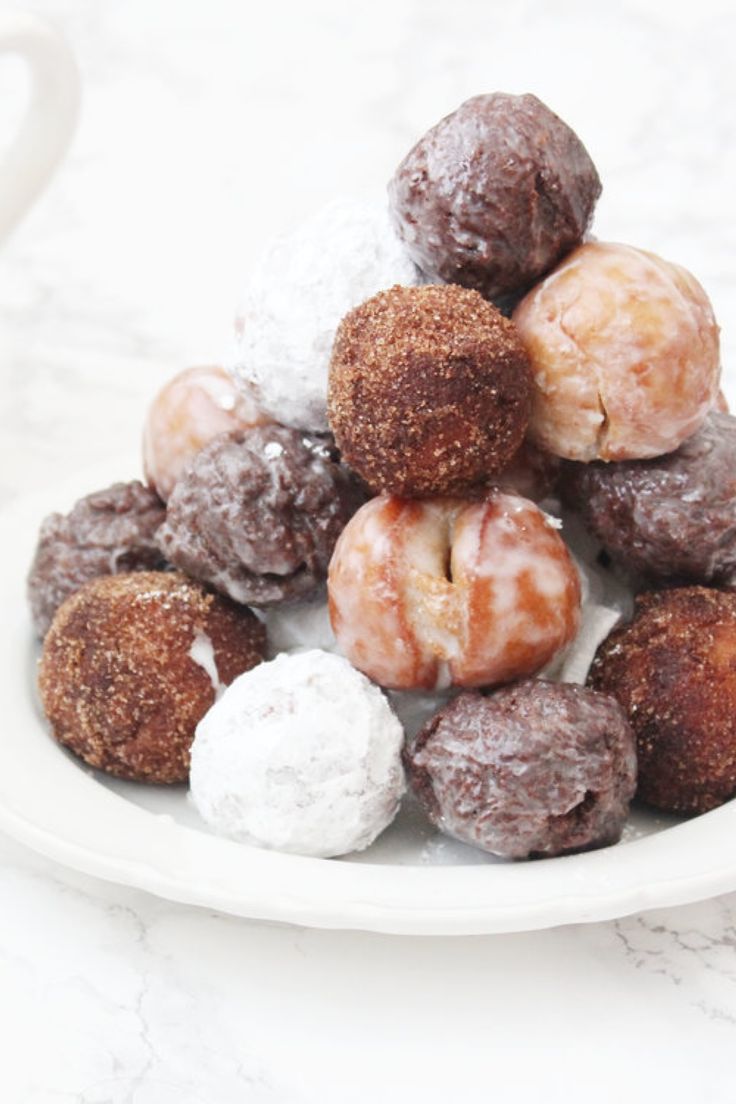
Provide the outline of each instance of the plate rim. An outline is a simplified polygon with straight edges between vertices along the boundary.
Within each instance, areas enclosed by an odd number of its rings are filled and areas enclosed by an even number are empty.
[[[0,592],[10,633],[3,634],[0,655],[11,715],[0,735],[0,830],[47,857],[86,874],[175,901],[254,919],[330,929],[357,929],[391,934],[464,935],[538,930],[564,924],[610,920],[642,910],[686,904],[736,889],[736,850],[727,847],[736,827],[736,801],[647,837],[597,851],[533,863],[418,866],[343,862],[270,852],[211,835],[145,809],[106,788],[58,749],[40,720],[28,693],[27,652],[31,632],[23,584],[39,525],[52,499],[55,509],[65,508],[67,496],[88,493],[90,486],[104,486],[107,468],[119,474],[137,466],[118,459],[86,468],[53,488],[15,500],[0,510],[0,537],[7,552]],[[87,827],[78,824],[79,800],[91,815],[100,809],[117,833],[116,851],[102,845],[94,817]],[[708,850],[709,862],[702,866],[702,847]],[[631,868],[623,878],[619,868],[625,863]],[[540,891],[528,894],[533,880]],[[135,842],[132,856],[125,849]]]

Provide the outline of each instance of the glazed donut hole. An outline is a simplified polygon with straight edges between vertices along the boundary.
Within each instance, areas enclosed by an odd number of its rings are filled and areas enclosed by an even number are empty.
[[[328,592],[331,621],[339,646],[350,662],[380,685],[392,689],[435,689],[450,685],[464,687],[491,686],[537,672],[575,637],[580,620],[580,580],[572,558],[550,519],[532,503],[518,495],[495,491],[480,503],[447,498],[416,501],[380,495],[361,508],[342,532],[329,567]]]
[[[602,188],[597,171],[581,141],[569,126],[535,96],[494,93],[473,97],[429,130],[402,161],[388,186],[392,215],[411,257],[428,277],[476,288],[490,300],[506,302],[524,292],[582,240]]]
[[[530,358],[534,384],[529,436],[536,444],[558,456],[576,461],[645,459],[671,452],[698,430],[717,399],[720,373],[718,328],[707,295],[689,271],[647,252],[618,244],[590,242],[579,247],[524,298],[512,315]]]
[[[651,584],[696,583],[733,586],[736,579],[736,417],[713,410],[699,430],[672,453],[651,460],[582,464],[565,462],[557,485],[565,504],[580,515],[582,523],[618,565]]]
[[[404,761],[411,788],[430,820],[448,835],[506,859],[522,859],[563,854],[614,844],[620,837],[635,788],[636,772],[635,736],[619,703],[613,697],[576,686],[529,678],[487,694],[465,691],[441,708],[405,748]]]
[[[143,466],[146,480],[163,501],[167,501],[176,482],[193,456],[218,435],[266,423],[271,420],[245,391],[238,388],[224,368],[217,366],[204,366],[185,369],[167,382],[154,398],[147,412],[143,433]]]
[[[271,423],[215,438],[192,458],[177,482],[168,504],[165,523],[156,536],[164,556],[176,567],[237,602],[260,607],[311,599],[323,591],[330,557],[342,528],[365,498],[364,489],[340,462],[331,439]]]
[[[686,816],[709,811],[736,795],[736,594],[699,587],[685,587],[638,596],[633,621],[615,630],[600,647],[589,675],[590,686],[613,695],[620,701],[636,734],[639,765],[638,799],[661,810]]]
[[[27,595],[37,635],[43,639],[61,603],[91,578],[111,574],[163,569],[166,565],[156,542],[156,534],[165,517],[165,506],[154,491],[135,480],[127,483],[120,482],[80,498],[68,514],[52,513],[42,523],[34,556],[27,579]]]

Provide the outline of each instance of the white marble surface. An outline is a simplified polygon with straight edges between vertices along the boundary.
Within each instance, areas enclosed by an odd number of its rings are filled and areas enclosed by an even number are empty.
[[[272,229],[290,226],[332,194],[377,192],[413,137],[471,93],[488,90],[535,91],[577,128],[597,162],[605,185],[595,232],[653,249],[690,267],[710,291],[723,327],[724,366],[733,365],[736,340],[736,232],[732,212],[736,181],[736,14],[731,0],[687,4],[644,0],[603,7],[576,1],[376,0],[367,8],[326,0],[301,3],[41,0],[30,6],[64,29],[79,58],[86,88],[81,126],[66,165],[0,257],[0,506],[108,455],[131,453],[147,399],[165,377],[184,364],[216,358],[225,346],[238,282]],[[486,1099],[554,1102],[594,1095],[597,1100],[732,1101],[730,1058],[736,1039],[736,896],[604,924],[513,936],[440,940],[311,931],[249,923],[182,907],[76,875],[0,838],[0,1099],[9,1104],[199,1104]],[[0,68],[0,146],[22,104],[22,75],[8,63]]]

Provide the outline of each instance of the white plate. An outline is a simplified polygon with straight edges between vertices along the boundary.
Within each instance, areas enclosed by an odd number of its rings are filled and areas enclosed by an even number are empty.
[[[66,509],[74,499],[117,478],[127,478],[131,467],[104,465],[51,492],[6,510],[0,517],[0,541],[5,561],[1,587],[4,631],[0,655],[5,713],[0,740],[0,828],[39,852],[86,873],[148,891],[173,900],[215,908],[236,915],[316,926],[418,934],[463,934],[520,931],[567,923],[608,919],[642,909],[690,902],[736,888],[736,801],[704,816],[678,823],[638,812],[618,846],[585,854],[528,863],[502,863],[437,835],[408,804],[397,821],[368,851],[349,860],[317,860],[255,849],[210,835],[187,800],[185,788],[148,787],[112,781],[86,770],[53,742],[38,711],[33,688],[35,656],[23,584],[42,516],[53,509]]]

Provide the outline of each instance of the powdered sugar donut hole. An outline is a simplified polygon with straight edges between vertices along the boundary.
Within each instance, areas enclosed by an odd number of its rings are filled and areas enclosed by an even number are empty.
[[[236,324],[236,344],[228,369],[262,409],[283,424],[302,429],[327,431],[326,401],[329,360],[337,325],[348,311],[376,293],[397,284],[414,285],[423,281],[391,224],[385,204],[336,199],[290,235],[276,239],[256,263],[244,290]]]
[[[316,857],[332,857],[366,849],[394,818],[405,786],[401,757],[403,729],[380,690],[341,657],[315,649],[290,655],[283,654],[261,666],[258,677],[236,679],[198,725],[192,750],[191,797],[201,817],[220,835],[262,847]]]

